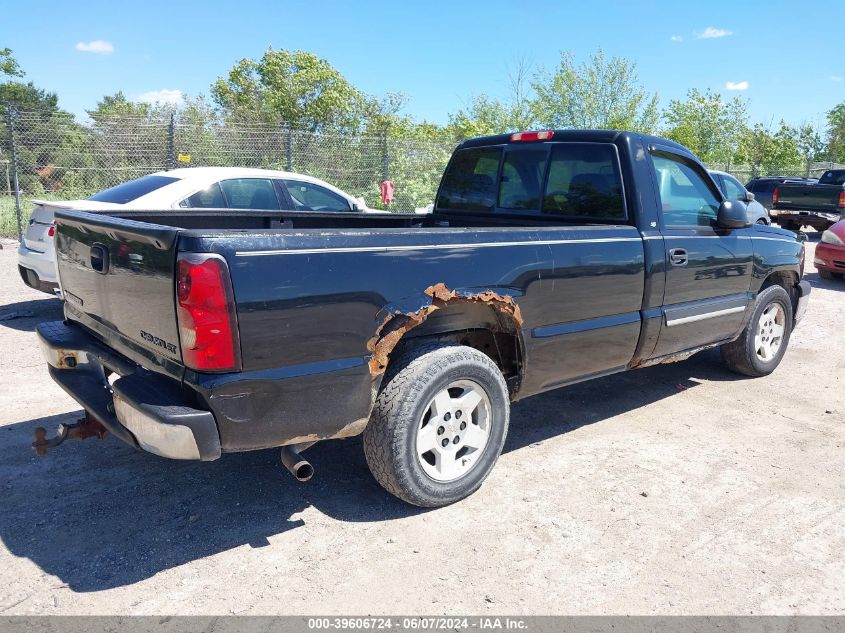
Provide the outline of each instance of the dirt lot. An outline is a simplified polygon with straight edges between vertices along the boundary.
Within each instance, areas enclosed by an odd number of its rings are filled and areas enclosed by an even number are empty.
[[[50,381],[33,335],[37,321],[61,318],[59,301],[23,287],[16,272],[15,244],[6,240],[0,260],[0,614],[272,614],[291,613],[740,614],[845,613],[845,283],[822,282],[810,266],[807,276],[814,287],[808,315],[797,331],[782,366],[770,377],[748,381],[725,371],[712,351],[678,364],[630,372],[529,399],[514,407],[509,440],[496,469],[478,494],[449,508],[427,511],[411,508],[384,493],[368,474],[359,438],[315,446],[308,454],[318,473],[310,484],[299,484],[278,464],[276,451],[225,456],[214,463],[177,463],[134,451],[116,440],[68,443],[41,460],[29,448],[34,428],[76,419],[78,406]]]

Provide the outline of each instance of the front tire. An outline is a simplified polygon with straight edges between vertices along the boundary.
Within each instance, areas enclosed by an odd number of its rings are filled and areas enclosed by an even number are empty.
[[[508,429],[510,404],[508,389],[501,371],[488,356],[470,347],[454,345],[437,344],[413,350],[396,360],[396,365],[385,378],[363,438],[366,461],[374,477],[385,489],[406,502],[423,507],[438,507],[463,499],[479,488],[494,466],[502,450]]]
[[[790,296],[782,286],[774,285],[763,290],[758,294],[755,307],[749,322],[739,337],[735,341],[721,346],[721,353],[723,361],[730,370],[747,376],[760,377],[772,373],[780,363],[787,348],[793,325],[793,311]]]

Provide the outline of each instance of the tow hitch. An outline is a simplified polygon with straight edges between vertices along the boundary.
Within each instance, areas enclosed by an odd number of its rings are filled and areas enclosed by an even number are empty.
[[[35,440],[31,445],[38,456],[45,456],[48,449],[59,445],[67,439],[85,439],[91,437],[102,439],[107,436],[108,430],[86,412],[85,417],[73,424],[67,425],[63,423],[58,425],[56,436],[48,439],[46,429],[40,426],[34,430]]]

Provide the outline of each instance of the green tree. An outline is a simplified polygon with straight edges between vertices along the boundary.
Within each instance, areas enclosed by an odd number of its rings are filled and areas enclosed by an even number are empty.
[[[94,109],[85,111],[96,122],[102,122],[119,117],[135,117],[148,118],[152,112],[152,106],[146,103],[133,102],[127,99],[122,90],[111,95],[107,95],[101,98],[97,103]]]
[[[469,105],[449,117],[448,130],[455,141],[459,141],[477,136],[505,133],[531,129],[537,125],[536,117],[535,98],[532,92],[529,78],[530,66],[524,59],[519,59],[507,76],[509,93],[506,99],[500,100],[483,94],[472,97]]]
[[[827,146],[825,152],[827,158],[832,161],[841,162],[845,162],[845,102],[842,102],[830,110],[827,114]]]
[[[656,129],[659,119],[658,96],[645,90],[640,83],[635,63],[620,57],[607,58],[601,49],[579,66],[571,52],[561,52],[561,61],[552,73],[542,71],[535,77],[533,88],[536,93],[535,110],[536,120],[542,127],[559,128],[621,129],[651,133]]]
[[[344,78],[342,74],[327,61],[305,51],[274,50],[271,46],[259,60],[242,59],[230,70],[225,78],[221,77],[210,87],[213,100],[234,119],[242,121],[285,122],[295,129],[316,132],[330,130],[356,130],[361,127],[367,105],[365,96]]]
[[[666,126],[665,136],[687,147],[706,163],[729,165],[736,159],[742,140],[746,133],[748,116],[746,103],[739,96],[725,102],[721,95],[708,89],[703,93],[695,89],[691,89],[684,100],[672,100],[663,115]]]
[[[17,61],[12,55],[13,51],[7,47],[7,48],[0,49],[0,75],[5,75],[15,77],[23,77],[25,73],[21,69]]]

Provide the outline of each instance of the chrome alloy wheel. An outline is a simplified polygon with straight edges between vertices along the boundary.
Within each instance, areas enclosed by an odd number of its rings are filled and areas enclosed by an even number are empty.
[[[773,302],[762,312],[758,321],[754,342],[755,353],[760,360],[768,362],[775,358],[783,342],[783,337],[785,329],[785,311],[779,302]]]
[[[489,441],[491,422],[491,407],[489,398],[481,386],[472,380],[457,380],[438,392],[429,403],[420,421],[416,436],[416,447],[418,459],[426,475],[438,482],[454,481],[466,475],[477,463]]]

